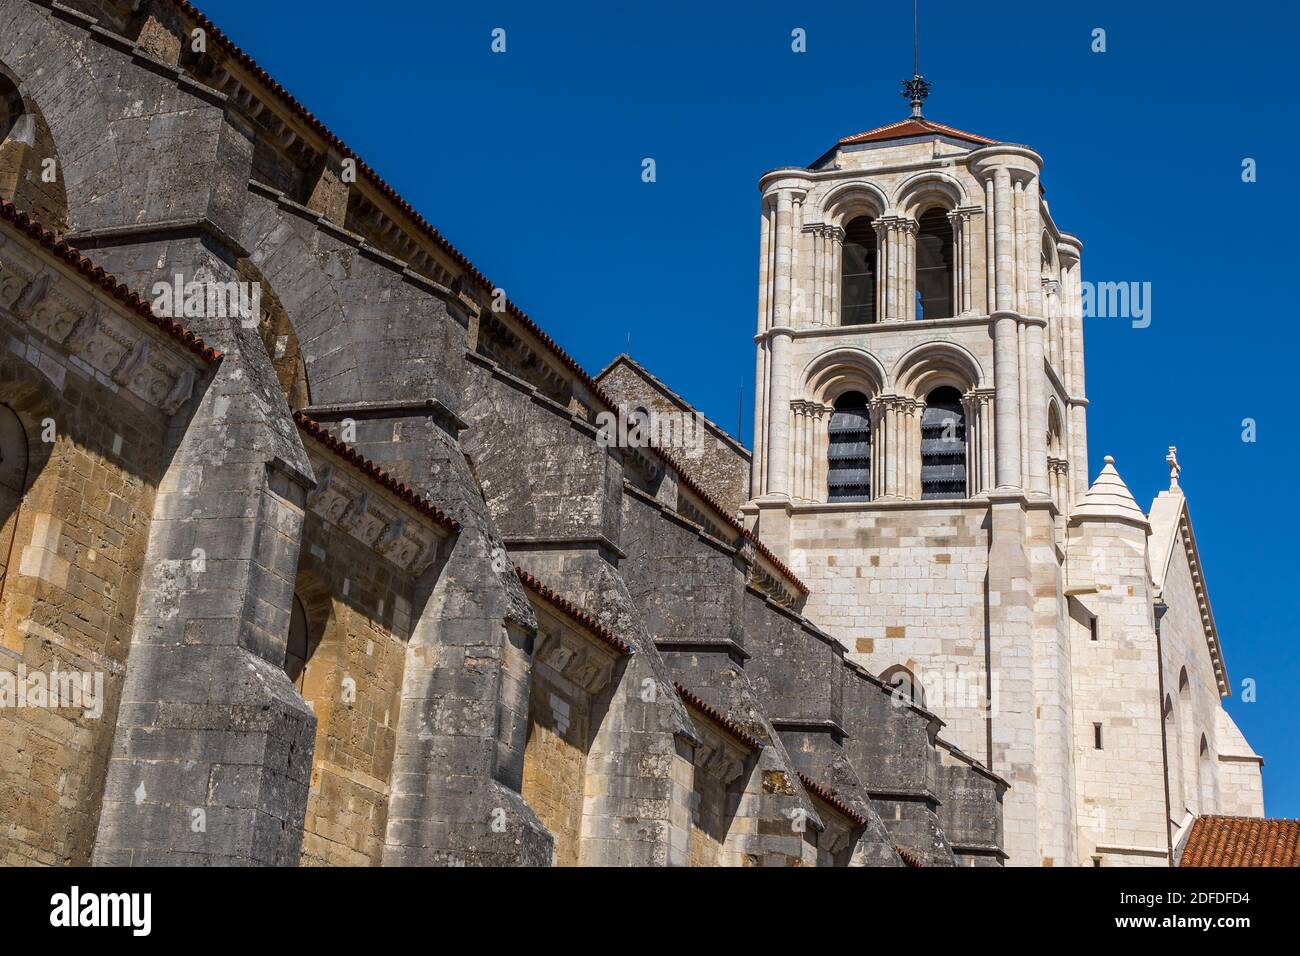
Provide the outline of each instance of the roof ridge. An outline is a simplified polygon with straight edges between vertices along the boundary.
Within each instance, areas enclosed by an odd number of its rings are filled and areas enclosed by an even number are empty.
[[[949,134],[957,138],[987,145],[995,145],[1001,141],[921,117],[907,117],[901,120],[868,130],[840,138],[837,145],[850,145],[863,142],[902,138],[908,135],[919,135],[924,132],[936,132]],[[915,127],[911,132],[895,134],[891,131],[900,130],[906,127]]]

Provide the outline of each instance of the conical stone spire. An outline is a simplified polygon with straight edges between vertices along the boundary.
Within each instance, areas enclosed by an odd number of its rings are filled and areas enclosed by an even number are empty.
[[[1118,520],[1136,524],[1149,529],[1147,519],[1114,466],[1113,456],[1106,456],[1102,470],[1072,513],[1071,520]]]

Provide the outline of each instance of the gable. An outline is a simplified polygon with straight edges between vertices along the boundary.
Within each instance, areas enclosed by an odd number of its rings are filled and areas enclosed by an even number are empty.
[[[1183,495],[1164,492],[1153,506],[1150,514],[1153,531],[1150,541],[1152,578],[1156,596],[1172,608],[1178,603],[1182,611],[1199,622],[1220,696],[1229,696],[1231,692],[1221,645],[1210,602],[1204,572],[1185,501]]]

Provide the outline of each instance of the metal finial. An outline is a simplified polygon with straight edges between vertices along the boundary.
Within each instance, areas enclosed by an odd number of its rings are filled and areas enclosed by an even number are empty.
[[[924,101],[928,96],[932,85],[919,72],[919,0],[914,0],[914,71],[912,79],[903,82],[903,90],[902,95],[910,102],[913,118],[922,118],[922,109]]]
[[[912,79],[903,82],[903,90],[902,95],[910,101],[913,118],[922,118],[922,107],[925,100],[928,97],[932,84],[919,74],[914,74]]]

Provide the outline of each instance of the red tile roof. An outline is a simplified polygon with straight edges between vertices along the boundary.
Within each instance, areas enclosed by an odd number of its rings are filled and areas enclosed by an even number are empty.
[[[833,793],[827,788],[813,780],[801,772],[798,772],[798,776],[805,789],[836,810],[858,827],[866,826],[868,820]]]
[[[915,856],[908,851],[899,846],[895,846],[896,851],[906,866],[912,868],[924,868],[924,864]]]
[[[1180,867],[1300,867],[1300,820],[1270,819],[1212,815],[1196,818],[1179,863]]]
[[[10,223],[18,230],[37,242],[50,254],[73,267],[85,278],[164,333],[178,341],[207,364],[213,364],[222,357],[220,352],[210,347],[200,338],[170,318],[156,315],[148,301],[80,252],[60,236],[47,228],[27,213],[20,211],[12,204],[0,198],[0,218]]]
[[[404,483],[400,482],[377,464],[364,456],[349,445],[333,436],[326,428],[301,412],[296,412],[293,419],[301,431],[362,472],[371,479],[377,482],[449,532],[455,534],[460,531],[460,524],[426,498]]]
[[[720,710],[712,706],[678,682],[674,682],[674,686],[681,698],[689,707],[705,716],[750,750],[760,750],[764,747],[763,743],[747,731],[736,721]]]
[[[515,570],[518,577],[523,584],[550,604],[563,612],[593,634],[623,655],[631,655],[634,651],[633,645],[618,636],[587,611],[572,602],[544,584],[534,576],[517,565]]]
[[[909,118],[901,121],[864,132],[845,137],[839,140],[839,145],[849,145],[874,141],[881,141],[915,136],[936,135],[944,135],[980,144],[991,145],[999,141],[920,118]]]
[[[174,0],[180,10],[192,18],[221,47],[254,76],[278,99],[340,153],[355,159],[358,171],[409,218],[416,227],[433,241],[470,275],[489,289],[498,288],[408,203],[351,149],[240,48],[188,0]],[[572,357],[523,311],[507,300],[506,309],[611,411],[619,406]],[[654,452],[669,463],[695,493],[756,547],[804,595],[810,590],[753,535],[747,531],[714,499],[705,493],[678,463],[661,450],[651,448]]]

